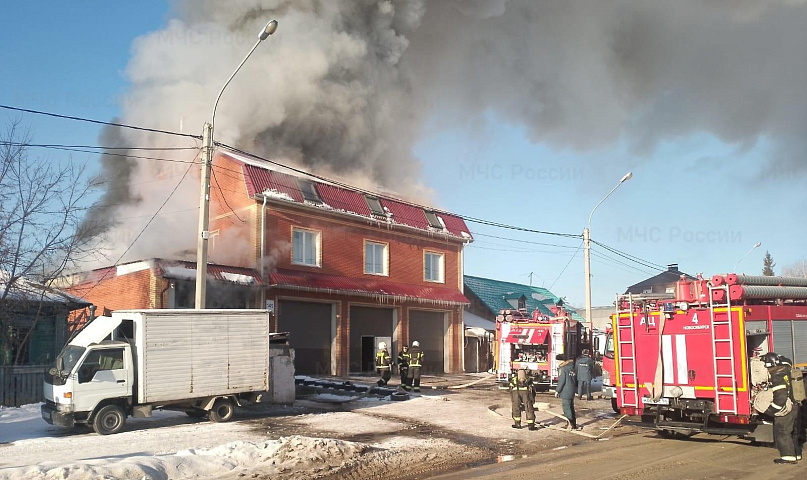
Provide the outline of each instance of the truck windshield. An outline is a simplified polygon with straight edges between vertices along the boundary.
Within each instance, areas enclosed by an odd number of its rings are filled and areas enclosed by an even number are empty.
[[[57,365],[59,365],[58,359],[61,359],[61,368],[63,373],[70,373],[82,356],[86,349],[84,347],[68,345],[62,351],[57,360]]]
[[[614,358],[614,343],[613,338],[614,338],[612,333],[608,333],[606,336],[606,340],[603,355],[608,358]]]

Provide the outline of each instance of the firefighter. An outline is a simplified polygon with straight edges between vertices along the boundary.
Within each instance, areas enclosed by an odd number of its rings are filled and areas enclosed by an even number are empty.
[[[521,411],[525,409],[527,424],[529,430],[536,430],[534,407],[534,394],[532,377],[526,369],[520,369],[515,372],[511,366],[511,371],[509,381],[509,389],[511,397],[511,415],[513,419],[513,423],[512,427],[518,429],[522,428],[521,421]]]
[[[380,342],[378,345],[378,351],[375,358],[375,362],[377,371],[381,376],[377,383],[378,387],[386,386],[391,377],[391,358],[387,349],[387,346],[385,342]]]
[[[782,365],[787,367],[790,373],[789,378],[791,385],[791,399],[793,402],[793,409],[796,410],[796,419],[794,423],[794,429],[797,439],[795,444],[796,450],[796,459],[800,462],[802,455],[802,447],[805,443],[804,418],[804,403],[801,397],[797,395],[797,387],[796,382],[800,382],[804,383],[804,379],[797,373],[801,373],[797,370],[794,372],[793,361],[786,357],[779,354],[779,360]]]
[[[577,389],[573,359],[567,359],[564,354],[558,354],[555,359],[560,361],[558,379],[555,396],[562,400],[563,413],[569,423],[568,429],[575,430],[581,430],[576,423],[576,415],[574,407],[574,400]]]
[[[589,355],[590,351],[588,349],[584,349],[581,356],[577,360],[575,364],[575,369],[578,385],[578,396],[581,401],[585,392],[588,401],[592,400],[591,388],[592,372],[592,368],[594,364],[594,360]]]
[[[773,400],[765,413],[774,417],[774,442],[781,456],[773,461],[777,464],[796,464],[801,454],[799,446],[798,432],[795,427],[798,412],[794,405],[792,390],[790,383],[790,367],[782,363],[780,357],[776,353],[770,352],[763,355],[762,360],[769,372]]]
[[[407,375],[411,358],[411,354],[409,351],[409,345],[403,344],[401,352],[398,353],[397,361],[400,377],[401,387],[405,390],[409,391],[412,387],[408,384],[408,380]]]
[[[413,341],[410,350],[410,360],[407,373],[407,385],[411,387],[414,392],[420,392],[421,372],[424,354],[420,348],[420,345],[418,341]]]

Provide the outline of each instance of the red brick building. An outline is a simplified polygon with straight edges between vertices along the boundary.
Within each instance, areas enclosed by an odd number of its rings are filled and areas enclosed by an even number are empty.
[[[275,330],[291,332],[298,373],[343,375],[351,372],[372,371],[376,342],[387,338],[394,356],[401,345],[418,339],[425,353],[425,372],[462,372],[463,333],[461,311],[468,301],[463,295],[462,248],[473,239],[465,223],[455,215],[300,174],[282,172],[262,160],[226,151],[216,156],[211,190],[210,257],[207,308],[269,308],[275,311]],[[195,263],[154,259],[95,271],[80,277],[70,291],[106,309],[193,307]]]

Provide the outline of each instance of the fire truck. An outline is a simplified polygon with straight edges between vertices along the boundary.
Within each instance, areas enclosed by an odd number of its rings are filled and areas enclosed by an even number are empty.
[[[565,354],[571,358],[576,358],[587,345],[587,330],[580,322],[571,318],[562,306],[551,306],[552,316],[544,315],[537,309],[528,315],[526,309],[502,309],[496,317],[496,342],[495,350],[497,381],[507,384],[511,370],[529,369],[535,385],[538,391],[547,391],[557,384],[559,363],[556,359],[557,354]]]
[[[767,388],[753,373],[759,371],[759,357],[770,351],[791,358],[797,367],[807,367],[807,279],[728,274],[716,275],[708,281],[700,276],[693,280],[682,279],[677,282],[674,293],[659,295],[618,295],[612,322],[614,337],[614,375],[617,404],[623,414],[641,417],[642,423],[656,429],[662,436],[689,435],[700,432],[724,435],[734,435],[760,442],[772,442],[772,422],[754,409],[756,396]]]

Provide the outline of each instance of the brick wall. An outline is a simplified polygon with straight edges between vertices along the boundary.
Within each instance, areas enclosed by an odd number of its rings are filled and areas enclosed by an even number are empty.
[[[365,240],[388,244],[389,280],[408,284],[444,287],[458,289],[460,271],[461,245],[453,241],[444,240],[439,237],[427,238],[417,234],[411,234],[404,229],[388,230],[384,225],[378,226],[369,220],[363,225],[355,221],[333,217],[317,212],[311,212],[292,206],[271,204],[267,207],[266,234],[267,252],[271,258],[270,268],[287,268],[353,277],[367,277],[364,271]],[[299,227],[321,232],[321,268],[292,264],[292,227]],[[424,281],[424,254],[426,250],[444,254],[444,283],[439,283]]]
[[[67,292],[84,299],[97,306],[96,315],[101,315],[104,310],[160,308],[160,304],[157,298],[160,287],[154,280],[150,269],[146,269],[119,276],[115,276],[114,268],[104,278],[102,274],[97,275],[98,278],[62,289]]]

